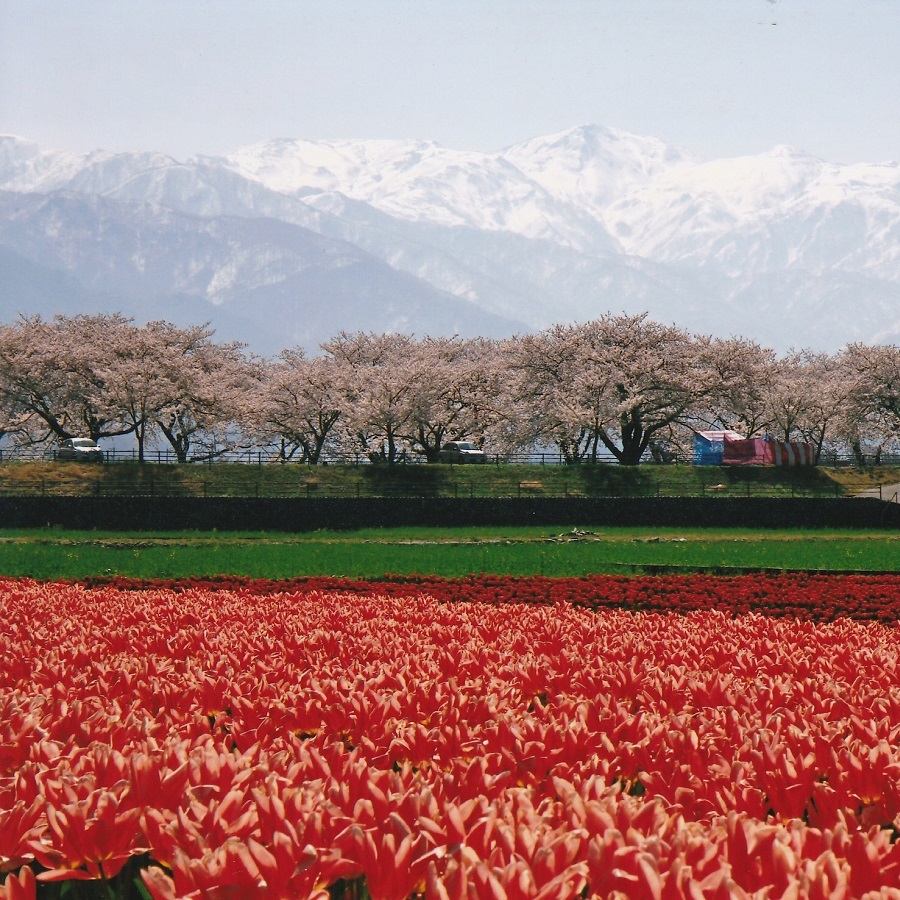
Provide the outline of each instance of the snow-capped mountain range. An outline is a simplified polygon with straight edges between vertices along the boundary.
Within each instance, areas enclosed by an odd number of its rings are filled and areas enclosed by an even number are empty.
[[[834,350],[849,341],[900,342],[900,167],[897,163],[841,165],[781,146],[757,156],[705,161],[657,140],[591,124],[525,142],[495,153],[452,150],[424,141],[348,140],[275,140],[220,157],[198,156],[182,161],[157,153],[54,153],[18,137],[0,137],[0,320],[10,321],[19,313],[121,311],[141,321],[163,318],[184,324],[210,320],[220,338],[241,339],[263,354],[299,344],[311,350],[341,329],[498,336],[614,313],[648,311],[652,318],[698,332],[749,337],[782,351],[792,347]]]

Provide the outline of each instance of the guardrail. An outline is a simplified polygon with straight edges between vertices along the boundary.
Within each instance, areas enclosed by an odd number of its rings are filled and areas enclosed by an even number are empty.
[[[323,454],[317,464],[303,463],[298,459],[287,459],[276,452],[262,449],[250,449],[191,455],[186,463],[193,466],[222,464],[271,465],[344,465],[355,466],[388,465],[380,461],[373,461],[366,453]],[[568,462],[561,453],[540,451],[508,454],[486,454],[484,461],[489,465],[523,464],[538,465],[564,465]],[[23,448],[0,448],[0,463],[19,461],[57,461],[56,450],[42,450]],[[180,464],[175,451],[163,449],[144,450],[143,463],[169,465]],[[104,463],[136,463],[140,462],[137,449],[104,449]],[[417,454],[403,456],[391,465],[402,466],[427,464],[425,457]],[[596,461],[586,461],[578,464],[616,464],[615,456],[608,452],[598,455]],[[672,460],[681,464],[691,464],[692,459],[685,457]],[[456,467],[464,463],[448,463]]]
[[[275,451],[262,449],[249,449],[191,455],[186,464],[193,466],[224,464],[267,465],[313,465],[294,459],[286,459]],[[506,454],[487,454],[484,461],[489,465],[546,465],[550,466],[571,465],[618,465],[615,457],[606,450],[594,460],[583,460],[573,463],[556,451],[532,451]],[[18,447],[0,448],[0,463],[35,461],[57,461],[56,449],[34,449]],[[365,453],[341,454],[324,454],[317,465],[347,465],[356,467],[388,464],[372,461]],[[174,451],[166,449],[150,449],[144,451],[143,464],[176,465],[179,461]],[[104,462],[109,463],[139,463],[137,449],[104,448]],[[831,452],[822,454],[818,465],[833,467],[857,466],[859,462],[850,454]],[[642,466],[669,465],[694,466],[693,453],[673,455],[665,464],[649,458],[642,460]],[[399,466],[428,464],[423,455],[405,456],[393,464]],[[878,465],[889,466],[900,466],[900,453],[881,456]],[[461,463],[449,464],[458,467]]]

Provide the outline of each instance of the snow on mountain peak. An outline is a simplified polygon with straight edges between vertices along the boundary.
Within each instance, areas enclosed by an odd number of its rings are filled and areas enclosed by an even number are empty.
[[[865,305],[871,320],[896,307],[900,274],[900,167],[895,163],[842,165],[824,161],[790,146],[776,146],[763,153],[705,161],[660,140],[590,123],[520,143],[494,153],[458,150],[421,140],[274,140],[243,148],[225,157],[196,156],[181,163],[161,153],[61,153],[12,136],[0,136],[0,191],[42,194],[65,191],[85,208],[103,198],[124,219],[145,217],[169,239],[168,215],[191,215],[239,233],[248,220],[282,221],[357,245],[389,265],[496,314],[540,328],[551,320],[588,319],[610,307],[649,311],[658,318],[722,322],[726,331],[739,332],[738,307],[771,308],[777,318],[788,304],[799,310],[807,300],[819,311],[831,303],[831,319],[816,312],[822,331],[840,335],[847,304]],[[34,246],[53,246],[57,265],[77,266],[82,255],[60,247],[65,224],[49,202],[45,210],[26,204],[35,226]],[[197,251],[184,228],[171,252],[191,272]],[[5,240],[18,253],[31,252],[20,222],[9,220]],[[238,240],[222,243],[221,274],[244,252]],[[247,252],[262,266],[267,265],[264,239]]]
[[[471,151],[451,150],[433,142],[390,140],[281,140],[245,148],[227,156],[224,162],[231,170],[279,192],[305,198],[315,194],[338,193],[406,221],[519,233],[531,237],[588,245],[599,243],[611,249],[613,245],[596,220],[546,192],[542,186],[500,155]]]
[[[591,209],[598,213],[611,202],[669,168],[690,162],[694,158],[656,138],[639,136],[614,128],[589,124],[517,144],[503,151],[502,156],[550,192]]]
[[[381,179],[383,171],[412,166],[426,156],[441,151],[433,142],[393,140],[331,140],[279,139],[240,149],[224,158],[225,164],[235,172],[260,182],[271,190],[291,194],[338,190],[356,199],[363,199]]]
[[[79,170],[83,164],[84,157],[60,151],[45,151],[35,143],[13,135],[0,135],[0,189],[11,190],[21,190],[50,189],[64,182]]]

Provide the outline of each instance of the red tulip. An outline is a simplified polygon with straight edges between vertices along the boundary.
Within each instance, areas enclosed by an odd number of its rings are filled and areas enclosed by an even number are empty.
[[[37,883],[32,869],[25,865],[17,874],[9,874],[0,889],[0,900],[36,900],[37,894]]]
[[[143,851],[135,842],[138,829],[139,810],[133,807],[122,808],[116,795],[106,790],[94,790],[87,798],[56,807],[48,806],[46,812],[48,826],[41,840],[32,840],[29,845],[34,857],[47,870],[37,876],[39,881],[110,879],[115,877],[130,857]]]

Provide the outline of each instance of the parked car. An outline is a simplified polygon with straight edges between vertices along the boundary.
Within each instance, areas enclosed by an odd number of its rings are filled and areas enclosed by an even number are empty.
[[[473,443],[460,441],[450,441],[444,444],[438,455],[439,461],[462,464],[463,463],[484,463],[486,460],[486,456],[483,450],[477,448]]]
[[[103,462],[103,451],[96,442],[89,438],[75,437],[62,440],[58,447],[56,456],[58,460],[74,460],[84,462]]]

